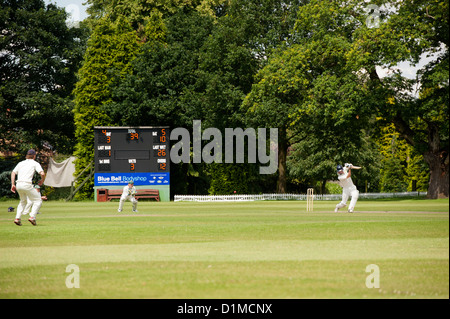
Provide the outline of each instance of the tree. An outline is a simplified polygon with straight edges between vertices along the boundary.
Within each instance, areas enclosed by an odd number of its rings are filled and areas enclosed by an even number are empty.
[[[287,172],[286,167],[288,147],[296,143],[313,143],[320,152],[311,155],[310,164],[316,164],[300,170],[311,172],[314,170],[317,174],[314,178],[321,180],[335,171],[335,163],[357,161],[358,157],[357,152],[362,147],[363,135],[361,131],[367,124],[370,119],[362,107],[366,102],[367,92],[364,79],[348,69],[345,54],[348,50],[348,41],[345,37],[329,35],[318,41],[305,41],[291,46],[272,56],[267,65],[258,73],[255,84],[243,103],[249,115],[256,121],[262,121],[271,127],[278,127],[279,131],[279,173],[277,191],[282,193],[286,191]],[[326,156],[325,149],[329,149],[331,153]]]
[[[202,109],[198,104],[199,99],[198,94],[205,89],[198,72],[199,56],[199,49],[207,38],[213,25],[212,19],[201,15],[192,8],[180,8],[176,13],[166,18],[164,24],[166,31],[164,43],[151,41],[143,45],[141,52],[132,64],[132,70],[113,91],[113,100],[109,103],[105,103],[103,110],[111,119],[113,123],[120,125],[166,125],[172,127],[192,127],[192,119],[199,115]]]
[[[381,191],[386,192],[403,192],[407,190],[406,172],[408,147],[407,143],[403,140],[399,139],[399,135],[395,130],[394,125],[391,124],[381,130],[381,137],[377,141],[379,145],[379,151],[382,156],[381,162],[382,166],[380,173],[381,175]]]
[[[378,28],[369,29],[361,27],[355,35],[351,59],[356,62],[370,74],[370,88],[380,103],[373,103],[375,113],[394,125],[400,136],[415,149],[417,153],[422,154],[429,167],[430,174],[428,198],[448,197],[449,181],[449,142],[448,137],[449,107],[449,52],[449,31],[448,27],[449,1],[423,1],[404,1],[390,4],[386,1],[378,1],[381,22]],[[407,61],[414,65],[419,62],[421,56],[435,54],[437,57],[419,70],[415,79],[409,80],[395,71],[395,65],[402,61]],[[390,68],[392,76],[380,77],[376,70],[377,65]],[[414,86],[420,86],[419,97],[409,94]]]
[[[408,185],[408,191],[421,191],[423,192],[428,190],[429,176],[429,168],[427,164],[424,160],[422,155],[417,155],[412,151],[406,169],[407,178],[406,178]]]
[[[226,127],[243,127],[246,123],[244,113],[240,108],[243,99],[251,87],[254,75],[275,43],[279,43],[286,37],[283,33],[293,26],[295,15],[287,10],[279,10],[283,7],[280,2],[271,0],[255,1],[240,0],[229,2],[225,1],[211,6],[214,16],[207,15],[196,7],[187,5],[164,17],[164,23],[167,29],[165,44],[149,43],[143,46],[142,54],[133,62],[133,74],[129,75],[114,91],[114,101],[103,107],[114,123],[122,124],[155,123],[162,125],[191,127],[193,119],[203,119],[202,127],[214,127],[223,131]],[[234,181],[229,184],[243,182],[241,177],[255,174],[251,168],[242,166],[228,165],[226,169],[213,164],[206,169],[194,164],[198,171],[209,173],[213,184],[216,179],[219,185],[223,176],[240,177],[241,181]],[[213,185],[210,190],[214,192],[220,188]],[[228,191],[232,191],[236,188],[231,185]],[[221,187],[219,192],[228,192]]]
[[[378,150],[381,156],[381,190],[386,192],[399,191],[426,191],[428,187],[429,171],[428,166],[421,155],[409,144],[404,139],[400,138],[400,134],[396,130],[394,124],[391,123],[381,127],[379,132],[374,135],[377,145],[376,149]],[[383,123],[385,121],[379,120]]]
[[[91,15],[87,20],[93,31],[88,43],[84,64],[79,73],[79,79],[75,91],[75,116],[77,145],[75,154],[78,159],[76,163],[76,174],[80,173],[94,159],[93,140],[93,126],[100,125],[116,125],[125,121],[127,125],[136,125],[136,120],[131,120],[137,109],[123,108],[125,120],[116,115],[114,105],[114,98],[121,100],[125,98],[126,84],[115,90],[133,70],[131,62],[141,54],[152,54],[150,48],[163,48],[165,41],[165,26],[163,19],[177,11],[177,8],[185,5],[183,1],[177,1],[168,3],[157,1],[149,1],[91,0],[87,2],[91,5],[88,11]],[[90,180],[77,195],[78,198],[92,197],[93,180]],[[145,50],[141,51],[141,47],[148,42]],[[193,1],[193,5],[200,5],[200,1]],[[140,120],[149,120],[144,115]],[[132,113],[126,115],[127,110]],[[84,177],[88,177],[86,172]]]
[[[79,175],[94,159],[94,126],[106,126],[112,124],[111,119],[103,112],[102,106],[112,100],[111,90],[131,69],[131,62],[137,54],[140,46],[138,35],[125,17],[112,21],[107,16],[97,21],[90,38],[84,59],[84,63],[78,73],[79,80],[76,84],[74,92],[75,98],[75,136],[77,140],[75,154],[77,158],[75,175]],[[93,179],[77,193],[77,198],[92,197]],[[82,177],[87,177],[90,171],[86,171]],[[77,183],[81,183],[84,179],[80,179]]]
[[[80,28],[69,28],[66,24],[67,14],[64,9],[59,8],[52,4],[45,6],[42,0],[13,0],[9,1],[1,0],[0,5],[0,73],[0,130],[2,134],[0,141],[0,148],[4,151],[22,152],[31,147],[41,149],[45,146],[50,147],[64,153],[72,153],[74,145],[73,140],[74,135],[73,116],[71,112],[73,108],[72,93],[76,80],[76,72],[80,65],[85,47],[85,42],[87,35],[87,30],[82,23]]]
[[[295,44],[285,49],[277,56],[269,60],[268,66],[262,70],[255,85],[244,104],[254,113],[267,114],[266,118],[276,119],[283,131],[298,129],[314,134],[314,130],[327,127],[341,137],[359,133],[362,123],[365,128],[375,124],[374,117],[381,116],[388,122],[393,123],[402,137],[422,154],[430,167],[430,178],[429,197],[448,196],[448,1],[402,1],[391,5],[384,1],[377,1],[377,14],[381,22],[375,29],[366,21],[375,13],[368,14],[367,9],[360,1],[347,1],[345,5],[338,1],[324,1],[314,0],[300,7],[293,36]],[[402,61],[418,62],[423,52],[440,52],[437,61],[430,64],[423,69],[416,80],[407,79],[392,68]],[[418,81],[423,85],[420,99],[416,98],[409,93]],[[377,69],[381,67],[390,68],[393,74],[385,77],[378,76]],[[358,121],[350,121],[351,117],[357,117]],[[281,178],[284,168],[280,167]],[[325,144],[329,140],[319,140]],[[285,158],[280,158],[281,166]]]
[[[267,122],[257,121],[247,116],[245,108],[241,108],[244,98],[250,91],[257,71],[266,64],[268,58],[279,45],[289,40],[289,33],[294,25],[298,6],[305,1],[251,0],[228,1],[226,5],[217,9],[217,21],[211,35],[206,42],[201,54],[200,72],[206,78],[206,90],[202,97],[207,111],[204,115],[205,126],[218,128],[223,131],[226,127],[263,127]],[[231,193],[237,188],[231,186],[226,189],[220,183],[225,178],[240,176],[238,181],[232,181],[237,184],[249,184],[248,192],[273,191],[274,187],[269,188],[265,186],[272,177],[260,175],[255,164],[246,163],[241,165],[214,164],[208,165],[208,170],[211,175],[211,192]],[[226,169],[218,165],[226,165]]]

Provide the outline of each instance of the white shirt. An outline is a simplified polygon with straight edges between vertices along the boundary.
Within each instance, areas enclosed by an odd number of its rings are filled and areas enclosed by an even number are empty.
[[[339,184],[342,188],[347,189],[356,188],[356,186],[354,185],[352,180],[351,177],[348,177],[347,179],[348,171],[347,169],[344,169],[344,173],[338,176]]]
[[[13,170],[14,174],[15,172],[18,177],[17,178],[17,182],[23,182],[32,183],[32,180],[35,172],[39,173],[43,172],[43,170],[40,164],[34,160],[32,159],[26,159],[26,160],[19,162]]]
[[[129,186],[127,184],[123,189],[122,197],[133,196],[136,194],[136,188],[134,186],[131,188],[127,187]]]

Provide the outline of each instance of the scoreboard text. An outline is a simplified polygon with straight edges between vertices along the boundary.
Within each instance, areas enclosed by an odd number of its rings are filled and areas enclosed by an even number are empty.
[[[95,163],[95,171],[96,175],[95,182],[96,185],[104,185],[102,184],[117,185],[126,184],[128,179],[133,179],[136,185],[149,185],[158,180],[167,185],[169,183],[170,163],[169,152],[170,154],[169,133],[169,127],[94,127]],[[123,175],[116,175],[119,173]]]

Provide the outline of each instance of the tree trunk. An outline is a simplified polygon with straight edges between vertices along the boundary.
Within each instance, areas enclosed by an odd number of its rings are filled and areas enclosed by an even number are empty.
[[[429,186],[428,185],[427,197],[431,199],[444,198],[448,198],[449,194],[449,156],[448,149],[442,149],[440,141],[439,128],[434,123],[428,122],[428,136],[427,141],[428,151],[423,154],[424,160],[428,164],[430,173]],[[399,112],[394,119],[394,123],[397,130],[406,141],[415,148],[414,133],[407,124],[401,117]]]
[[[449,155],[445,150],[440,152],[427,152],[424,156],[425,160],[429,166],[430,170],[430,176],[428,190],[427,194],[427,198],[433,199],[442,198],[448,198],[449,194]]]
[[[278,149],[278,174],[277,189],[277,193],[286,193],[286,185],[287,175],[286,166],[287,150],[288,146],[286,134],[286,129],[283,128],[279,130]]]
[[[321,194],[326,194],[326,184],[327,180],[325,179],[326,180],[322,180],[321,187]]]
[[[427,195],[427,197],[431,199],[444,198],[448,198],[449,194],[449,157],[448,150],[441,149],[439,131],[437,127],[429,123],[428,128],[428,142],[429,150],[424,155],[424,159],[429,166],[430,172],[430,177]]]

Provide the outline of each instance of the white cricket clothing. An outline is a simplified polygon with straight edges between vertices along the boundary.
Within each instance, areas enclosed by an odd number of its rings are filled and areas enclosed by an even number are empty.
[[[128,200],[132,202],[132,211],[135,212],[137,207],[137,200],[134,195],[136,194],[136,189],[134,186],[130,188],[129,189],[128,185],[123,188],[123,192],[120,199],[118,211],[121,212],[125,201]]]
[[[128,185],[123,188],[123,192],[121,196],[121,197],[125,197],[130,196],[136,194],[136,188],[134,186],[130,188],[129,186],[128,188]]]
[[[335,213],[338,209],[345,207],[349,197],[351,196],[352,198],[350,204],[348,208],[349,211],[353,212],[354,209],[359,196],[359,192],[353,182],[350,176],[347,179],[348,171],[348,170],[344,168],[344,173],[338,176],[339,184],[343,189],[342,198],[341,202],[336,205]]]
[[[344,169],[344,173],[338,176],[339,184],[343,189],[346,189],[351,190],[356,189],[356,186],[354,185],[352,180],[351,177],[348,177],[347,179],[348,171],[347,169]]]
[[[19,162],[13,170],[13,171],[18,176],[16,180],[18,182],[25,182],[32,183],[32,179],[34,175],[35,172],[39,173],[44,171],[39,163],[32,159],[26,159],[26,160]]]
[[[30,213],[31,209],[33,205],[33,202],[28,197],[27,204],[24,209],[22,213],[22,215],[26,215],[26,214]],[[39,186],[37,185],[35,185],[34,188],[38,193],[40,196]],[[36,213],[39,214],[39,213],[40,212]],[[42,197],[41,198],[42,200]]]
[[[41,194],[37,192],[35,188],[32,184],[32,179],[35,172],[39,173],[43,172],[41,165],[33,159],[26,159],[26,160],[19,162],[13,170],[17,177],[16,182],[16,190],[19,194],[20,200],[17,210],[16,219],[21,219],[21,216],[24,211],[28,201],[32,203],[32,209],[31,207],[30,217],[34,219],[39,211],[42,204]]]

